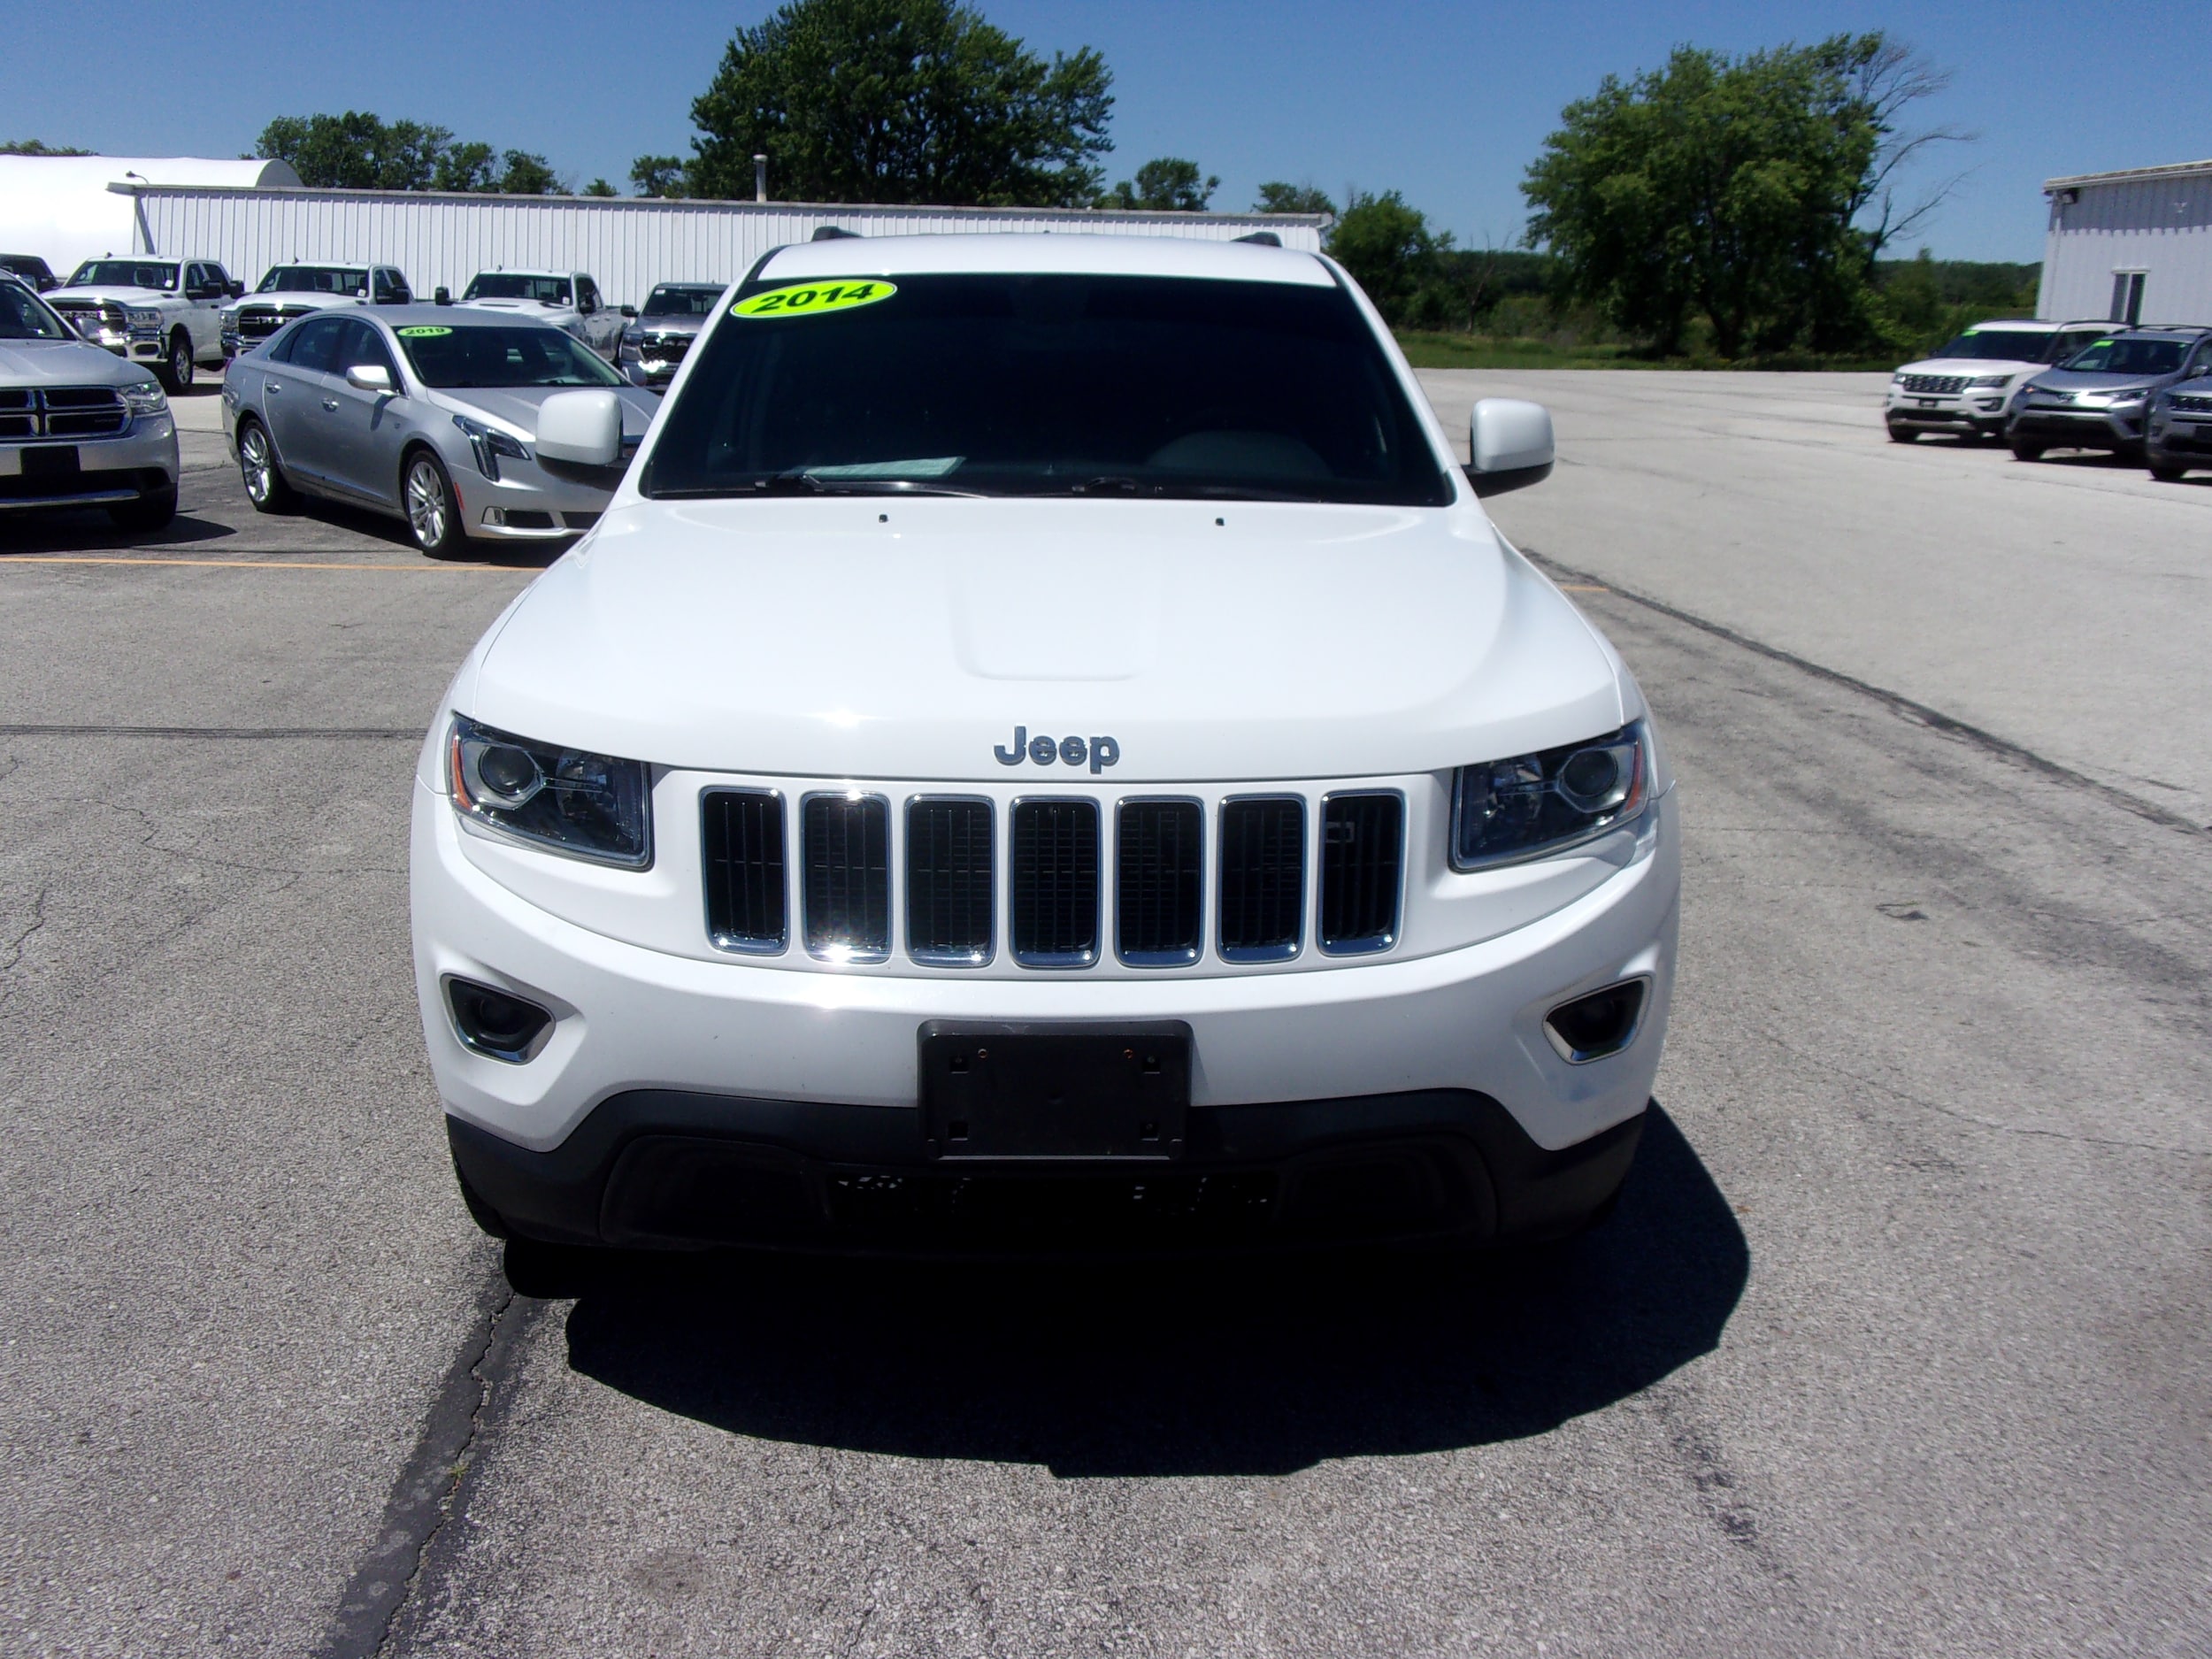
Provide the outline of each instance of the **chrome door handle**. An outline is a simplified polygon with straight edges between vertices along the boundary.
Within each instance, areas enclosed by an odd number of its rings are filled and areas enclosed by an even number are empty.
[[[327,411],[335,411],[340,408],[339,401],[330,398],[321,400],[323,408]]]
[[[273,396],[280,393],[282,389],[282,383],[273,380],[265,381],[265,390],[269,395]]]

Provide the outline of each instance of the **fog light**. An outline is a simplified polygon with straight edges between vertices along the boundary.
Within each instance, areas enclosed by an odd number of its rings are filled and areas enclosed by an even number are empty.
[[[1625,1049],[1636,1033],[1647,989],[1647,981],[1639,977],[1590,993],[1553,1009],[1544,1021],[1544,1033],[1556,1052],[1570,1064],[1585,1064]]]
[[[511,1064],[523,1064],[534,1057],[542,1048],[553,1028],[553,1017],[540,1006],[508,993],[458,978],[447,980],[447,993],[457,1033],[464,1045],[475,1052]]]
[[[505,511],[502,507],[494,506],[485,509],[482,521],[485,525],[496,527],[504,526],[506,520]]]

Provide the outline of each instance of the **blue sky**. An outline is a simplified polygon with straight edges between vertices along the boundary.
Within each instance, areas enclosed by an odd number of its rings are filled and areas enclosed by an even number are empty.
[[[1591,3],[1189,4],[984,0],[984,15],[1043,51],[1097,46],[1117,77],[1111,178],[1158,154],[1187,155],[1225,180],[1216,207],[1244,208],[1263,179],[1311,180],[1340,198],[1346,185],[1398,189],[1467,245],[1513,245],[1525,221],[1517,182],[1564,104],[1594,89],[1603,74],[1654,66],[1679,42],[1733,51],[1877,27],[1916,43],[1957,74],[1930,117],[1981,134],[1950,166],[1973,172],[1920,238],[1940,257],[2029,260],[2041,257],[2045,177],[2212,156],[2202,89],[2212,81],[2212,3],[2003,4]],[[83,6],[12,0],[1,10],[0,134],[125,154],[238,155],[272,115],[358,108],[446,125],[461,136],[541,152],[579,184],[602,174],[622,187],[636,154],[688,150],[688,102],[705,85],[733,29],[766,15],[769,6],[663,0],[635,5],[354,0],[351,4],[138,3],[91,29]]]

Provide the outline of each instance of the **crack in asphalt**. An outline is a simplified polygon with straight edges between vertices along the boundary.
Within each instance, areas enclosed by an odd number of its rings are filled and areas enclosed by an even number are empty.
[[[1882,703],[1896,714],[1973,745],[2001,759],[2096,797],[2146,820],[2203,840],[2212,827],[2042,756],[2032,749],[1904,695],[1753,638],[1730,627],[1623,586],[1608,578],[1577,569],[1524,545],[1518,550],[1555,580],[1602,584],[1615,595],[1718,639]]]
[[[416,1443],[390,1492],[375,1540],[349,1577],[329,1629],[313,1659],[370,1659],[403,1650],[401,1621],[423,1587],[434,1546],[451,1522],[464,1511],[479,1448],[495,1397],[512,1376],[518,1347],[543,1304],[513,1292],[496,1266],[480,1287],[475,1319],[433,1397]]]

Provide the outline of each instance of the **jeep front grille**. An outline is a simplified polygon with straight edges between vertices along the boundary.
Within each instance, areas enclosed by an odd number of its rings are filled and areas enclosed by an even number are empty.
[[[1296,955],[1302,933],[1304,890],[1304,808],[1297,797],[1235,800],[1224,804],[1221,828],[1220,950],[1225,961],[1250,962],[1283,959]]]
[[[887,802],[880,795],[817,795],[803,802],[803,910],[806,946],[812,955],[831,961],[879,962],[888,957],[890,942],[889,833]]]
[[[1139,800],[1122,801],[1117,811],[1117,951],[1122,961],[1136,966],[1181,966],[1197,961],[1202,943],[1202,810],[1196,802]]]
[[[1903,377],[1903,389],[1909,393],[1929,395],[1947,395],[1958,393],[1965,388],[1965,377],[1909,374]]]
[[[707,921],[710,936],[718,949],[746,952],[780,952],[787,940],[783,804],[780,796],[762,791],[715,790],[703,797],[703,836]]]
[[[980,799],[922,799],[911,802],[907,813],[907,903],[909,952],[916,961],[937,965],[979,966],[991,960],[994,944],[994,825],[991,803]]]
[[[1397,933],[1403,810],[1402,799],[1396,794],[1366,793],[1330,796],[1324,803],[1319,943],[1325,953],[1348,954],[1386,949],[1394,942]]]
[[[1045,800],[1018,801],[1012,808],[1010,906],[1010,945],[1015,960],[1026,966],[1057,968],[1087,967],[1098,959],[1100,814],[1096,803],[1084,799]]]

